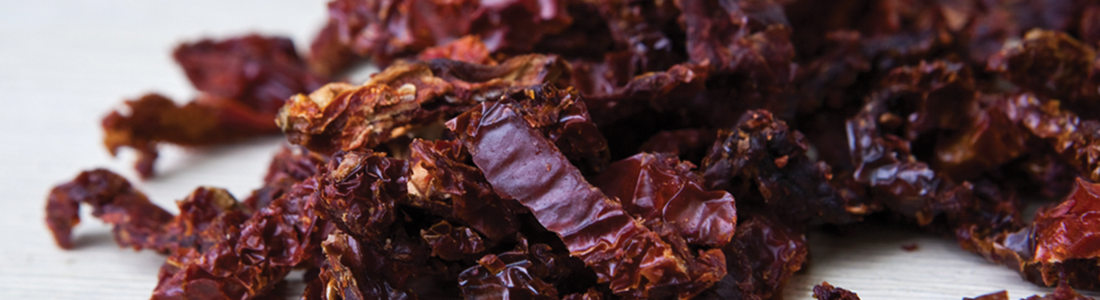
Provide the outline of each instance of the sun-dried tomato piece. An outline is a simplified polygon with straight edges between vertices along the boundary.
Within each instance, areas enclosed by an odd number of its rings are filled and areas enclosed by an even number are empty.
[[[389,65],[395,58],[414,55],[426,48],[444,44],[466,36],[478,36],[490,52],[528,52],[543,36],[563,31],[573,21],[566,9],[566,1],[513,0],[498,2],[459,1],[441,2],[355,0],[337,0],[329,3],[329,21],[311,46],[311,61],[317,69],[327,71],[331,74],[348,68],[353,56],[368,57],[381,66]]]
[[[1033,136],[1043,139],[1050,145],[1054,152],[1058,154],[1070,165],[1074,166],[1081,176],[1088,178],[1094,181],[1100,181],[1100,147],[1100,121],[1094,120],[1083,120],[1076,114],[1060,107],[1061,101],[1049,100],[1044,101],[1032,94],[1025,93],[1017,95],[1009,95],[1000,99],[1000,108],[1011,122],[1029,131]]]
[[[317,178],[319,186],[313,205],[318,215],[332,222],[343,231],[360,239],[374,240],[380,238],[394,221],[396,217],[394,207],[399,202],[403,202],[407,194],[408,167],[405,161],[387,157],[382,153],[374,153],[370,151],[337,152],[325,169],[318,173]]]
[[[417,60],[426,61],[434,59],[446,59],[475,64],[492,65],[497,63],[492,59],[491,54],[483,43],[477,36],[469,35],[439,46],[427,48],[422,51],[417,55]]]
[[[275,154],[270,163],[262,185],[243,201],[244,205],[252,211],[258,211],[291,190],[294,184],[303,181],[317,173],[318,169],[326,162],[328,158],[299,146],[285,146]]]
[[[129,114],[123,114],[118,111],[113,112],[102,120],[102,126],[105,132],[104,143],[112,155],[116,155],[119,147],[129,147],[138,151],[138,159],[135,163],[135,168],[142,177],[148,178],[154,175],[154,162],[158,156],[157,145],[163,143],[168,143],[185,146],[206,146],[234,141],[253,136],[276,133],[278,129],[272,121],[275,115],[274,111],[261,113],[233,100],[206,95],[182,106],[163,96],[156,94],[147,94],[136,100],[125,101]]]
[[[524,251],[509,251],[499,255],[489,254],[478,260],[478,266],[469,268],[460,274],[459,283],[462,288],[462,295],[468,299],[558,299],[557,291],[553,285],[547,283],[530,271],[534,264]]]
[[[1100,116],[1096,111],[1100,108],[1095,102],[1100,99],[1097,85],[1087,80],[1097,58],[1096,50],[1062,32],[1041,30],[1032,30],[1025,35],[1022,41],[1004,49],[989,58],[988,68],[1001,74],[1005,78],[1025,91],[1037,94],[1041,97],[1059,99],[1063,100],[1068,108],[1093,120]]]
[[[659,219],[676,229],[677,233],[689,243],[714,247],[722,247],[733,237],[737,218],[733,197],[728,192],[707,190],[704,186],[703,179],[693,172],[694,165],[666,155],[642,153],[614,163],[590,181],[608,196],[618,200],[624,209],[639,220]]]
[[[161,270],[160,279],[153,295],[153,299],[178,299],[191,295],[204,295],[204,297],[237,299],[258,297],[270,293],[294,266],[305,263],[312,263],[313,257],[319,253],[320,236],[326,235],[326,223],[315,216],[309,199],[317,188],[316,180],[310,178],[294,186],[290,191],[255,213],[241,225],[239,233],[225,236],[217,243],[201,251],[174,251]]]
[[[512,199],[503,199],[494,192],[482,173],[474,166],[466,164],[469,155],[463,148],[461,142],[440,140],[432,142],[417,139],[413,141],[410,146],[409,205],[430,211],[440,216],[453,218],[464,222],[493,241],[500,241],[514,234],[519,226],[518,214],[522,207]]]
[[[168,143],[184,146],[203,146],[224,143],[258,135],[275,133],[278,129],[272,121],[286,99],[294,94],[312,91],[322,85],[327,80],[310,72],[297,54],[292,42],[285,38],[250,35],[220,41],[206,40],[180,45],[173,55],[201,95],[181,107],[168,98],[155,94],[148,94],[137,100],[127,101],[128,113],[115,111],[103,119],[102,126],[105,132],[104,143],[113,156],[120,147],[129,147],[138,151],[139,157],[135,167],[145,179],[154,175],[153,164],[157,157],[157,144]]]
[[[53,234],[55,240],[60,247],[67,249],[73,248],[71,230],[80,220],[79,213],[80,203],[86,203],[94,207],[92,215],[114,225],[113,233],[117,243],[123,247],[132,247],[137,250],[152,246],[151,241],[156,239],[172,221],[173,215],[150,202],[144,194],[133,188],[125,178],[104,169],[82,172],[72,181],[58,186],[51,190],[46,207],[46,222]]]
[[[857,294],[846,289],[835,287],[827,282],[823,282],[813,287],[813,296],[819,300],[858,300],[860,299]]]
[[[445,221],[442,221],[431,226],[427,231],[422,229],[420,235],[432,247],[432,255],[447,260],[459,260],[471,255],[477,254],[486,250],[486,244],[477,233],[467,227],[456,227]]]
[[[401,276],[396,274],[399,270],[394,269],[392,264],[388,263],[386,256],[370,246],[364,245],[352,236],[341,232],[337,232],[330,235],[321,245],[324,251],[326,261],[316,281],[322,287],[313,287],[317,291],[313,293],[307,290],[302,298],[311,300],[322,299],[332,300],[347,299],[417,299],[416,294],[405,288],[395,286],[385,277],[392,276]]]
[[[701,295],[701,299],[771,299],[780,295],[789,278],[800,269],[807,259],[808,245],[804,234],[773,217],[762,215],[754,215],[746,220],[742,219],[737,229],[737,235],[723,248],[726,258],[728,274],[713,287]]]
[[[255,111],[270,114],[278,111],[286,99],[293,94],[311,91],[326,83],[326,79],[309,72],[290,39],[282,37],[266,37],[253,34],[219,41],[206,39],[191,43],[180,44],[173,52],[173,56],[182,68],[193,86],[200,92],[217,98],[232,99],[236,102],[243,104]]]
[[[465,110],[481,101],[495,100],[511,88],[534,86],[559,80],[561,76],[569,76],[564,62],[553,56],[529,55],[512,58],[493,67],[446,60],[396,64],[375,75],[363,86],[355,87],[345,84],[330,84],[309,95],[298,95],[291,98],[276,120],[291,143],[305,146],[311,150],[328,154],[341,150],[371,149],[394,138],[405,136],[440,136],[441,126],[432,126]]]
[[[1087,216],[1100,207],[1100,185],[1092,184],[1078,179],[1075,190],[1070,194],[1068,198],[1056,207],[1042,211],[1037,215],[1034,224],[1040,230],[1036,232],[1036,259],[1054,261],[1062,261],[1079,258],[1100,257],[1100,236],[1093,236],[1100,227],[1100,222]]]
[[[510,100],[483,104],[448,122],[448,127],[459,136],[471,153],[474,163],[480,167],[497,193],[514,198],[529,208],[542,225],[561,236],[571,254],[580,257],[599,277],[599,282],[607,282],[616,294],[627,296],[674,296],[687,299],[707,288],[724,274],[722,254],[715,249],[699,252],[699,257],[686,257],[672,254],[671,248],[656,234],[631,217],[618,203],[608,198],[587,182],[580,173],[543,134],[529,124],[518,104]],[[624,256],[635,259],[623,261]]]
[[[763,110],[744,112],[735,128],[720,131],[718,139],[703,162],[702,172],[708,187],[731,190],[740,203],[757,203],[770,209],[784,217],[801,222],[813,220],[834,223],[847,223],[857,220],[861,214],[868,213],[871,208],[849,193],[843,193],[845,186],[835,186],[830,181],[833,176],[829,167],[823,163],[811,161],[806,154],[808,147],[804,137],[800,132],[790,129],[785,122],[776,119],[770,112]]]

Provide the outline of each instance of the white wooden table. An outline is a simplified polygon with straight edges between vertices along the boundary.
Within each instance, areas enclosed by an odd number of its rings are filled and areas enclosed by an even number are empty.
[[[82,170],[103,166],[133,179],[137,178],[130,165],[134,157],[130,151],[112,159],[101,145],[100,118],[125,99],[155,90],[183,102],[196,94],[170,57],[170,50],[179,42],[206,36],[222,37],[249,32],[290,35],[302,50],[326,18],[324,1],[218,0],[161,1],[139,0],[63,1],[28,1],[2,0],[0,4],[0,143],[0,270],[0,299],[145,299],[151,294],[163,255],[120,249],[114,244],[108,227],[84,212],[84,221],[74,231],[77,249],[65,252],[56,247],[43,222],[44,199],[51,186],[70,179]],[[865,299],[957,299],[1007,289],[1014,299],[1049,291],[1031,285],[1012,272],[959,249],[951,240],[898,230],[870,229],[842,238],[816,232],[811,233],[812,265],[792,281],[786,293],[788,299],[808,299],[813,285],[823,280],[858,292]],[[159,205],[175,211],[174,203],[199,185],[220,186],[241,197],[260,184],[268,160],[283,140],[273,137],[234,145],[201,150],[166,148],[159,163],[157,179],[133,182]],[[917,243],[921,248],[913,252],[902,251],[901,244]],[[300,277],[291,276],[292,286],[301,287]]]

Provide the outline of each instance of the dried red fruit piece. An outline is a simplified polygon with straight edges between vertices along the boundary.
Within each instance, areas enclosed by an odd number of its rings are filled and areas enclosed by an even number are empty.
[[[1063,160],[1072,166],[1076,167],[1080,175],[1095,181],[1100,180],[1100,150],[1095,146],[1100,145],[1100,121],[1092,120],[1083,120],[1074,113],[1060,108],[1061,102],[1054,100],[1043,101],[1032,94],[1009,95],[1001,99],[1001,107],[1008,119],[1018,126],[1025,128],[1034,136],[1046,140],[1056,154],[1060,154]]]
[[[417,55],[417,60],[426,61],[434,59],[446,59],[474,64],[495,65],[496,61],[491,58],[491,54],[481,40],[477,36],[469,35],[439,46],[427,48],[422,51]]]
[[[489,52],[528,52],[543,36],[563,31],[573,21],[566,10],[566,1],[509,0],[501,2],[483,3],[474,1],[436,2],[401,1],[390,2],[371,0],[337,0],[329,3],[329,21],[311,46],[311,63],[319,70],[332,74],[345,70],[356,57],[369,57],[376,63],[383,66],[390,64],[395,58],[414,55],[426,48],[444,44],[465,36],[479,36]]]
[[[422,229],[420,235],[431,247],[433,256],[439,257],[445,260],[459,260],[471,255],[477,254],[486,250],[486,244],[477,233],[467,227],[456,227],[445,221],[440,221],[426,230]]]
[[[137,150],[139,155],[135,167],[143,177],[148,178],[154,175],[153,164],[157,157],[157,144],[168,143],[184,146],[203,146],[224,143],[258,135],[275,133],[278,129],[272,121],[286,99],[294,94],[313,91],[327,80],[308,71],[288,39],[249,35],[220,41],[204,40],[191,44],[180,45],[173,54],[192,83],[202,94],[193,101],[180,107],[168,98],[155,94],[148,94],[137,100],[127,101],[129,113],[113,112],[102,120],[102,126],[105,132],[104,143],[113,156],[123,146]]]
[[[240,226],[239,234],[231,234],[223,238],[217,243],[200,252],[195,250],[173,252],[161,270],[160,278],[153,295],[153,299],[179,299],[193,295],[201,295],[205,297],[238,299],[259,297],[271,293],[292,268],[301,264],[311,264],[314,256],[319,254],[320,237],[330,230],[326,224],[314,215],[309,199],[316,189],[316,182],[311,178],[295,185],[290,191],[255,213]]]
[[[820,284],[813,287],[813,296],[819,300],[858,300],[860,299],[857,294],[845,289],[833,286],[827,282],[823,282]]]
[[[396,274],[404,270],[397,270],[393,265],[388,263],[386,256],[370,246],[365,245],[350,235],[339,232],[334,232],[321,244],[326,260],[316,281],[310,285],[304,293],[303,298],[312,300],[321,299],[335,300],[340,299],[417,299],[416,294],[407,289],[395,286],[386,277],[402,275]]]
[[[243,201],[244,205],[252,211],[257,211],[267,206],[273,201],[291,190],[294,184],[303,181],[317,173],[319,167],[324,165],[328,158],[299,146],[285,146],[275,154],[270,163],[262,185]]]
[[[351,151],[334,154],[329,164],[316,176],[319,189],[312,203],[318,215],[332,222],[343,231],[357,238],[374,241],[382,237],[396,218],[394,206],[407,197],[407,183],[409,172],[406,161],[383,156],[386,153],[374,153],[370,151]]]
[[[465,270],[459,276],[459,284],[462,288],[462,295],[468,299],[558,299],[558,291],[550,284],[545,282],[542,277],[546,274],[538,274],[537,270],[539,262],[528,255],[525,243],[518,245],[516,250],[505,252],[498,255],[490,254],[485,256],[478,260],[478,265]]]
[[[800,132],[793,130],[766,110],[753,110],[743,114],[732,130],[721,130],[717,141],[703,161],[702,174],[709,188],[730,190],[741,204],[755,203],[797,222],[822,221],[833,223],[846,223],[858,220],[859,216],[869,212],[871,208],[849,193],[842,193],[844,186],[833,187],[831,169],[825,164],[812,162],[806,155],[808,147],[804,137]]]
[[[160,234],[173,217],[170,213],[151,203],[145,195],[133,188],[125,178],[104,169],[83,172],[72,181],[58,186],[51,190],[46,207],[46,221],[59,247],[67,249],[72,249],[71,229],[80,222],[79,211],[81,202],[93,205],[93,215],[108,223],[115,224],[113,233],[118,244],[125,247],[131,246],[138,250],[148,245],[146,241]]]
[[[779,296],[790,277],[801,268],[806,261],[809,250],[805,236],[794,228],[770,216],[753,214],[755,215],[741,221],[737,228],[737,234],[723,249],[726,259],[728,273],[722,280],[709,290],[700,295],[700,299],[770,299]]]
[[[427,141],[416,139],[410,145],[411,154],[409,162],[411,174],[409,180],[409,205],[427,210],[437,215],[463,221],[492,241],[500,241],[513,235],[519,227],[518,212],[526,210],[512,199],[503,199],[494,192],[482,173],[475,167],[465,163],[469,157],[459,141]]]
[[[599,282],[608,282],[612,291],[619,295],[643,297],[652,296],[675,296],[686,299],[707,288],[723,275],[724,259],[718,250],[700,251],[698,257],[684,257],[681,253],[673,254],[671,247],[656,234],[631,217],[618,203],[609,199],[588,183],[581,175],[543,134],[529,124],[514,101],[504,101],[483,104],[448,122],[448,127],[459,136],[470,152],[475,164],[480,167],[497,193],[514,198],[529,208],[542,225],[561,236],[570,253],[581,258],[599,277]],[[636,258],[628,261],[621,261],[625,257]]]
[[[408,135],[429,137],[440,135],[442,128],[432,126],[471,107],[480,101],[493,100],[511,88],[535,86],[560,80],[560,76],[568,76],[568,68],[564,62],[553,56],[530,55],[512,58],[493,67],[446,60],[434,60],[430,62],[398,63],[373,76],[371,80],[359,87],[343,84],[330,84],[309,95],[298,95],[290,99],[276,120],[291,143],[305,146],[313,151],[328,154],[341,150],[371,149],[395,138]]]
[[[1020,42],[1004,49],[989,58],[988,68],[1001,73],[1006,79],[1027,91],[1046,97],[1065,100],[1069,103],[1081,105],[1082,113],[1086,110],[1100,108],[1100,106],[1089,105],[1091,101],[1082,98],[1094,99],[1099,96],[1095,85],[1088,84],[1087,78],[1093,63],[1097,58],[1095,50],[1062,32],[1041,30],[1033,30],[1028,32]]]
[[[713,247],[722,247],[733,237],[737,218],[733,197],[724,191],[712,191],[705,188],[702,178],[692,172],[694,165],[666,155],[642,153],[611,164],[608,169],[591,179],[592,183],[608,196],[618,200],[624,209],[639,220],[658,219],[676,229],[676,233],[685,239],[688,243]]]

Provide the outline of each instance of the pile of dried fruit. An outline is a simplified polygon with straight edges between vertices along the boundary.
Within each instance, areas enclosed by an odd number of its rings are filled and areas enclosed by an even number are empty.
[[[159,143],[199,147],[282,131],[292,145],[275,156],[262,186],[242,202],[218,188],[200,188],[179,202],[179,216],[154,205],[123,178],[104,169],[85,172],[50,192],[46,220],[60,246],[69,249],[81,202],[94,207],[93,215],[113,225],[119,245],[167,253],[154,294],[155,299],[246,299],[278,297],[283,278],[293,269],[305,270],[306,299],[470,298],[475,299],[614,299],[625,298],[766,299],[779,297],[786,280],[803,266],[808,252],[804,232],[815,225],[858,223],[872,213],[955,237],[962,247],[1019,272],[1027,281],[1060,288],[1044,300],[1080,297],[1071,288],[1100,289],[1100,183],[1100,114],[1100,3],[1086,0],[932,0],[420,1],[335,0],[329,3],[330,17],[303,60],[288,39],[255,36],[182,44],[173,54],[201,96],[182,106],[153,93],[127,103],[130,113],[113,112],[103,120],[107,148],[131,147],[140,153],[136,168],[145,177],[152,176]],[[385,68],[364,84],[328,83],[363,59]],[[1025,222],[1021,209],[1036,198],[1065,199]],[[824,283],[813,290],[817,299],[858,299],[854,293]],[[1007,299],[1002,293],[978,299]]]

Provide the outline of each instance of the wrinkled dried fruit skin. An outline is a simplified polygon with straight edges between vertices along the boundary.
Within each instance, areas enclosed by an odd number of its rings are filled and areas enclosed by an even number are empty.
[[[139,155],[135,167],[144,178],[153,177],[153,164],[157,157],[157,144],[168,143],[184,146],[204,146],[224,143],[254,136],[275,133],[278,129],[272,120],[287,98],[295,94],[313,91],[328,80],[310,72],[297,54],[292,42],[285,38],[250,35],[220,41],[204,40],[178,46],[173,55],[195,87],[202,93],[191,102],[180,106],[164,96],[148,94],[136,100],[127,101],[128,115],[115,110],[102,120],[105,147],[115,156],[119,147],[129,147],[137,150]]]
[[[297,95],[289,99],[287,104],[279,113],[276,122],[292,144],[303,145],[313,151],[328,154],[341,150],[371,149],[392,139],[403,136],[424,137],[439,136],[441,129],[431,126],[464,111],[481,101],[494,100],[512,88],[534,86],[557,81],[563,76],[568,77],[568,65],[554,56],[528,55],[513,58],[494,66],[480,65],[440,59],[426,62],[398,63],[373,76],[367,83],[358,87],[340,83],[330,84],[308,95]]]
[[[266,37],[255,35],[249,35],[220,41],[206,40],[181,44],[173,51],[173,57],[182,68],[193,86],[202,93],[219,98],[233,99],[257,112],[271,114],[278,111],[288,97],[296,93],[312,91],[326,83],[326,79],[310,72],[298,55],[292,41],[283,37]]]
[[[411,174],[409,180],[410,205],[430,211],[438,215],[463,221],[492,241],[500,241],[513,235],[519,226],[518,214],[522,207],[512,199],[503,199],[495,193],[479,169],[466,163],[469,155],[463,148],[461,142],[440,140],[431,142],[417,139],[410,146],[411,153],[409,162]]]
[[[156,94],[147,94],[138,99],[125,102],[129,111],[128,116],[115,111],[104,118],[101,124],[104,130],[104,143],[112,155],[116,155],[119,147],[129,147],[138,151],[138,159],[134,166],[145,179],[154,175],[153,164],[158,156],[157,145],[161,143],[168,143],[185,146],[205,146],[229,142],[252,136],[275,133],[278,129],[272,121],[275,112],[259,113],[234,100],[204,95],[192,102],[180,106],[166,97]]]
[[[736,225],[737,215],[733,197],[724,191],[714,191],[706,189],[702,178],[692,172],[693,165],[670,156],[642,153],[611,164],[608,169],[591,179],[592,183],[608,196],[618,200],[624,209],[638,219],[659,219],[674,228],[688,243],[713,247],[723,247],[733,236]]]
[[[249,217],[245,208],[224,189],[203,187],[198,188],[183,200],[177,201],[180,214],[175,216],[153,204],[139,191],[135,190],[125,178],[101,169],[81,173],[71,182],[57,187],[52,191],[47,204],[47,223],[54,234],[55,239],[62,248],[72,249],[71,229],[79,220],[79,204],[83,202],[94,206],[92,215],[114,225],[113,233],[120,247],[130,247],[136,250],[149,249],[164,253],[187,249],[204,250],[228,236],[236,234],[241,223]]]
[[[263,185],[252,193],[243,203],[250,211],[258,211],[291,190],[294,184],[303,181],[312,176],[318,171],[319,167],[324,165],[328,158],[299,146],[287,146],[281,148],[272,159],[265,176]]]
[[[1001,74],[1007,79],[1022,89],[1045,98],[1061,99],[1077,113],[1093,119],[1099,116],[1095,111],[1100,108],[1095,102],[1100,98],[1100,94],[1097,90],[1098,86],[1087,81],[1089,75],[1097,56],[1094,49],[1079,42],[1063,32],[1036,30],[1031,30],[1015,47],[1007,47],[989,58],[988,68]]]
[[[770,299],[780,296],[787,281],[806,262],[809,251],[807,242],[804,234],[773,217],[755,214],[747,219],[742,219],[737,229],[737,233],[730,243],[723,248],[726,258],[728,274],[717,284],[699,297],[702,299]]]
[[[590,116],[585,101],[581,101],[580,97],[570,89],[560,90],[548,85],[533,87],[516,91],[505,97],[518,101],[516,108],[522,111],[524,118],[531,127],[542,132],[567,158],[585,174],[595,174],[603,171],[609,162],[609,155],[608,143]]]
[[[316,181],[310,178],[294,186],[289,192],[255,213],[241,225],[239,233],[228,236],[203,251],[175,251],[161,269],[160,279],[152,299],[183,299],[192,295],[201,295],[215,299],[227,298],[231,299],[254,298],[270,293],[292,268],[304,263],[312,263],[313,256],[319,254],[320,237],[328,231],[326,223],[314,215],[310,199],[317,187]]]
[[[432,247],[432,255],[447,260],[459,260],[471,255],[477,254],[486,250],[486,244],[477,233],[467,227],[456,227],[445,221],[442,221],[425,230],[421,230],[421,237]]]
[[[833,286],[827,282],[823,282],[820,284],[813,287],[813,297],[819,300],[858,300],[860,299],[857,294],[845,289]],[[985,299],[989,300],[993,299]]]
[[[803,135],[787,126],[785,122],[776,119],[770,112],[763,110],[745,112],[733,129],[720,131],[717,140],[703,161],[702,174],[708,187],[729,190],[741,201],[763,201],[758,204],[773,209],[779,214],[796,222],[821,221],[832,223],[846,223],[856,221],[860,215],[869,212],[870,208],[848,193],[842,193],[844,187],[836,187],[830,182],[832,175],[828,165],[813,162],[806,156],[807,144]],[[759,196],[750,193],[759,190]]]
[[[497,63],[491,58],[491,54],[483,42],[475,36],[469,35],[439,46],[427,48],[420,52],[417,56],[417,60],[423,61],[427,61],[435,59],[446,59],[474,64],[492,65]]]
[[[478,260],[478,265],[465,270],[459,276],[459,283],[462,288],[462,295],[468,299],[558,299],[558,292],[553,285],[547,283],[534,270],[538,262],[528,256],[527,250],[521,244],[516,250],[503,253],[499,255],[489,254]]]
[[[658,235],[641,224],[622,209],[620,204],[609,199],[588,183],[549,140],[527,122],[514,101],[505,101],[483,104],[448,122],[448,127],[457,134],[470,151],[475,164],[481,168],[497,193],[514,198],[529,208],[542,225],[561,236],[571,254],[579,257],[596,272],[601,282],[609,282],[611,290],[620,295],[642,297],[663,295],[689,298],[711,285],[724,274],[722,254],[715,250],[699,252],[699,257],[672,255],[670,247]],[[644,276],[648,282],[643,285],[639,281]],[[622,261],[625,256],[635,260]]]
[[[543,36],[563,31],[573,21],[566,10],[566,1],[513,0],[488,3],[477,1],[453,1],[449,2],[419,1],[336,0],[329,3],[329,21],[311,46],[310,60],[316,68],[332,74],[346,69],[354,56],[367,57],[384,67],[398,57],[414,55],[426,48],[444,44],[466,36],[479,36],[489,52],[528,52]]]
[[[402,160],[386,157],[384,153],[353,151],[335,153],[327,167],[316,176],[319,187],[317,194],[311,201],[318,215],[330,221],[343,231],[359,239],[375,240],[381,237],[395,220],[395,205],[407,198],[407,184],[409,170],[406,162]]]
[[[352,236],[337,232],[328,237],[321,245],[325,254],[326,260],[316,281],[320,286],[312,288],[318,292],[312,294],[308,288],[303,298],[312,300],[325,299],[331,300],[344,299],[417,299],[416,294],[406,289],[395,287],[385,277],[399,271],[394,269],[392,264],[388,264],[386,256],[370,246],[363,244]]]
[[[82,172],[72,181],[55,187],[49,194],[46,209],[46,221],[58,245],[65,249],[73,248],[71,233],[73,227],[80,222],[79,207],[82,202],[93,206],[93,216],[115,225],[113,232],[117,243],[123,247],[132,247],[137,250],[152,246],[149,242],[157,238],[172,221],[173,215],[152,203],[144,194],[133,188],[125,178],[104,169]]]

